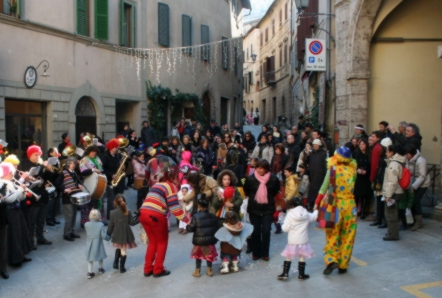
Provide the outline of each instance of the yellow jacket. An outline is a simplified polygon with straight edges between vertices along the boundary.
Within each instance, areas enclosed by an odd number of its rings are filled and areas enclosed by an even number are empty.
[[[287,201],[294,197],[295,196],[299,196],[299,192],[300,178],[296,174],[291,176],[286,179],[285,190],[285,198]]]

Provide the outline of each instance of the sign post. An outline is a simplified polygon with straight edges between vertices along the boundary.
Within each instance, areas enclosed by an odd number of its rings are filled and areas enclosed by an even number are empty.
[[[321,39],[306,39],[306,62],[305,60],[306,71],[326,71],[326,44],[325,40]]]

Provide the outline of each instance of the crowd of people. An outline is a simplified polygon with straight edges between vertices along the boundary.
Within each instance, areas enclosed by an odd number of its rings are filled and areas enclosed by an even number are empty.
[[[237,272],[240,253],[244,244],[254,260],[269,261],[272,224],[276,234],[288,231],[288,243],[282,254],[285,259],[282,273],[277,279],[287,280],[292,260],[298,259],[299,280],[310,277],[305,273],[306,260],[314,254],[308,242],[308,223],[317,220],[322,204],[333,202],[340,211],[339,220],[332,228],[326,229],[326,244],[324,249],[325,275],[331,274],[337,268],[342,275],[348,269],[357,229],[357,218],[374,220],[371,225],[389,229],[383,240],[399,240],[399,230],[409,229],[409,213],[414,217],[413,231],[422,227],[422,210],[420,202],[430,183],[426,162],[420,152],[422,139],[416,124],[401,122],[397,131],[385,121],[379,122],[379,129],[368,135],[362,125],[357,125],[352,140],[336,150],[327,135],[300,117],[298,125],[282,130],[276,125],[264,124],[257,138],[249,131],[244,132],[239,122],[230,130],[227,124],[220,127],[213,118],[206,129],[194,119],[175,121],[169,136],[162,138],[158,143],[155,131],[145,120],[139,139],[135,131],[126,126],[117,137],[106,142],[87,133],[83,133],[77,145],[85,150],[81,153],[59,154],[72,146],[68,132],[62,135],[62,143],[56,148],[50,148],[47,153],[48,161],[43,161],[41,148],[35,145],[27,148],[27,159],[19,160],[16,155],[3,156],[0,171],[2,186],[0,204],[0,269],[2,278],[9,278],[6,265],[19,266],[32,260],[26,256],[39,245],[52,245],[44,236],[45,225],[61,224],[56,218],[62,203],[65,222],[63,239],[72,242],[81,237],[75,233],[77,209],[81,209],[80,225],[88,232],[87,246],[88,278],[94,277],[93,262],[99,262],[98,274],[104,274],[103,261],[106,257],[103,240],[111,240],[116,249],[113,267],[124,274],[128,250],[137,246],[130,226],[141,223],[148,239],[143,275],[159,277],[171,274],[164,266],[168,242],[171,214],[176,218],[180,234],[193,233],[193,247],[191,255],[196,261],[195,277],[201,276],[201,261],[207,261],[207,275],[213,276],[212,263],[217,259],[218,253],[215,244],[221,242],[221,273]],[[132,213],[128,210],[123,192],[130,186],[137,190],[137,209]],[[98,184],[94,193],[84,185],[91,176],[98,177]],[[86,193],[84,202],[79,203],[72,198],[79,193]],[[104,179],[104,187],[100,185],[100,177]],[[409,177],[409,183],[404,182],[405,177]],[[101,188],[103,192],[94,197]]]

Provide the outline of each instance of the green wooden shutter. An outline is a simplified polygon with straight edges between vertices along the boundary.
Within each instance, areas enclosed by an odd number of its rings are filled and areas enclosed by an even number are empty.
[[[221,50],[222,56],[222,65],[223,69],[227,70],[229,66],[229,54],[228,56],[229,48],[229,43],[227,40],[228,38],[223,36],[222,39],[222,40],[226,40],[222,42],[222,52]]]
[[[125,4],[124,0],[120,0],[120,44],[121,46],[125,46],[127,41],[127,35],[126,37],[127,27],[127,21],[125,15]]]
[[[77,27],[77,34],[87,36],[87,0],[77,0]]]
[[[188,47],[192,45],[192,19],[190,16],[182,14],[182,46],[184,47]],[[190,55],[192,54],[191,48],[186,48],[188,49],[183,49],[183,53]]]
[[[210,44],[209,26],[205,25],[201,25],[201,42],[202,46],[201,55],[201,59],[205,61],[210,61],[210,47],[209,42]]]
[[[16,0],[17,6],[16,14],[17,18],[21,19],[21,1],[23,0]]]
[[[166,4],[162,3],[158,3],[158,41],[159,45],[165,46],[168,47],[169,45],[169,6]]]
[[[95,0],[95,38],[101,40],[108,40],[108,0]]]
[[[134,48],[136,47],[136,23],[137,25],[136,18],[136,6],[133,5],[131,11],[131,47]]]

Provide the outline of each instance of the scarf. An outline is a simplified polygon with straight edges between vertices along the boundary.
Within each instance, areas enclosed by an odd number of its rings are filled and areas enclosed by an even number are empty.
[[[260,183],[259,187],[255,196],[255,200],[260,204],[266,204],[268,203],[267,192],[266,183],[269,181],[271,173],[269,172],[268,172],[263,176],[261,176],[255,172],[254,175],[255,177]]]
[[[101,165],[97,159],[97,157],[94,158],[90,157],[89,158],[91,161],[95,166],[98,170],[102,171],[102,169]]]

